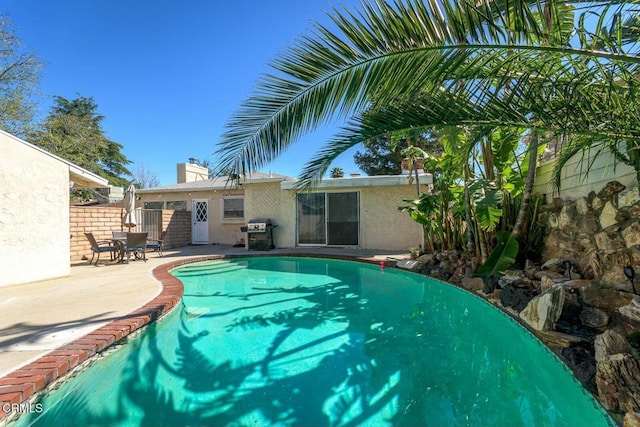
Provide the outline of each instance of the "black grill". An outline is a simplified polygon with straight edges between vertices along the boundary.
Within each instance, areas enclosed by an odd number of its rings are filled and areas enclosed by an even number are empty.
[[[246,241],[248,250],[270,250],[275,248],[273,241],[273,229],[278,226],[273,224],[270,218],[256,218],[248,221],[246,226],[241,227],[241,231],[247,233],[247,237]]]

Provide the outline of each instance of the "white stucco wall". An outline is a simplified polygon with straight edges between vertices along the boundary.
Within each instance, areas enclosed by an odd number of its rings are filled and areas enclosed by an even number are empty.
[[[574,155],[565,165],[561,173],[561,186],[558,193],[553,190],[552,173],[557,160],[550,161],[538,167],[536,174],[536,182],[534,188],[534,192],[560,197],[564,199],[573,199],[587,196],[591,191],[598,192],[610,181],[615,180],[620,182],[628,188],[637,185],[636,175],[633,168],[616,160],[611,152],[605,148],[599,155],[600,145],[589,150]]]
[[[207,200],[208,204],[208,244],[216,244],[233,245],[245,236],[245,233],[241,232],[240,227],[245,224],[247,215],[246,210],[246,200],[245,203],[245,218],[227,220],[223,220],[223,206],[222,201],[224,197],[228,197],[243,196],[244,190],[232,190],[181,191],[163,192],[155,192],[138,193],[141,202],[186,201],[187,209],[191,211],[193,200]]]
[[[416,247],[422,243],[422,229],[420,225],[411,219],[407,213],[398,211],[397,207],[405,205],[403,200],[416,198],[416,190],[414,185],[389,186],[369,187],[364,188],[361,194],[361,236],[363,249],[372,249],[407,250],[411,247]]]
[[[24,283],[70,275],[69,189],[69,166],[29,146],[5,133],[0,133],[0,214],[0,286]]]
[[[421,226],[412,220],[408,214],[400,212],[397,208],[403,204],[403,199],[412,199],[416,197],[415,186],[408,185],[404,179],[398,181],[398,185],[374,185],[364,180],[368,185],[358,186],[358,180],[345,181],[345,186],[336,185],[316,190],[325,192],[356,191],[360,193],[360,248],[367,249],[406,250],[412,247],[417,247],[422,241]],[[296,206],[294,190],[282,190],[280,196],[280,212],[278,217],[273,216],[279,226],[277,230],[276,239],[277,247],[296,247]]]

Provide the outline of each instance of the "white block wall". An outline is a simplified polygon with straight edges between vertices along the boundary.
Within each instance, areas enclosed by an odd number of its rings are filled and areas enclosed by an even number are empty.
[[[0,134],[0,286],[4,286],[48,279],[70,275],[69,172],[68,165],[36,149],[5,133]]]
[[[554,195],[552,181],[552,165],[544,165],[538,169],[534,191],[539,193],[574,199],[587,196],[591,191],[598,192],[609,182],[613,180],[619,181],[628,188],[636,186],[637,182],[635,172],[633,168],[616,160],[611,152],[605,149],[597,156],[599,147],[595,147],[588,151],[574,155],[567,163],[562,170],[560,191]]]

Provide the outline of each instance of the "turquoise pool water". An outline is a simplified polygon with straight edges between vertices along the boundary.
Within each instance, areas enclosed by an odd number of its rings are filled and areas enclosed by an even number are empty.
[[[546,426],[596,426],[615,425],[573,377],[567,367],[517,323],[482,300],[455,287],[417,275],[373,265],[342,261],[305,258],[258,257],[212,261],[188,265],[172,271],[186,285],[182,305],[163,321],[150,326],[145,333],[70,380],[43,400],[44,412],[20,418],[20,425],[199,426]]]

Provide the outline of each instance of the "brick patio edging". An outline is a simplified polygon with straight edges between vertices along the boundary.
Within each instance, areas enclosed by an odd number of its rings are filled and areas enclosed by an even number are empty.
[[[131,313],[109,323],[82,337],[46,354],[40,358],[0,378],[0,425],[11,415],[19,415],[16,410],[20,404],[26,403],[37,393],[44,390],[55,381],[70,375],[78,367],[129,335],[169,313],[182,298],[184,289],[182,282],[170,274],[171,270],[183,265],[203,261],[230,258],[248,257],[246,255],[212,255],[184,259],[161,265],[152,270],[152,275],[163,285],[160,294],[147,303]],[[267,256],[284,256],[318,258],[357,261],[374,264],[383,263],[388,267],[396,263],[355,256],[317,254],[279,253],[281,254],[252,254],[251,257]]]

